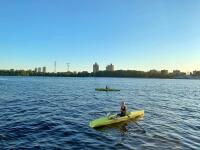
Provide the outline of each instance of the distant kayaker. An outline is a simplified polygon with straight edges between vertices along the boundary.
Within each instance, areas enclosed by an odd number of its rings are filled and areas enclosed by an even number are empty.
[[[122,101],[121,104],[120,112],[122,112],[118,115],[121,117],[126,116],[127,112],[127,106],[126,106],[124,101]]]

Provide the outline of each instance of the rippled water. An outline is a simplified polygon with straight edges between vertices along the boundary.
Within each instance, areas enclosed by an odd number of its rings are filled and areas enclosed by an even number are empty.
[[[54,78],[32,77],[0,77],[0,149],[93,149],[200,149],[200,80],[178,80],[144,79],[103,78]],[[132,122],[117,125],[114,127],[109,127],[96,130],[88,126],[89,121],[104,115],[110,110],[118,110],[120,101],[122,98],[126,100],[129,110],[142,109],[146,110],[144,119],[138,122],[139,126]],[[93,89],[99,87],[105,87],[105,85],[122,90],[119,92],[98,92]]]

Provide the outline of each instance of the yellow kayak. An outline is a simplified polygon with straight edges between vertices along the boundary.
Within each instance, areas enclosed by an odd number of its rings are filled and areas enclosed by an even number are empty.
[[[123,117],[119,117],[116,115],[112,115],[104,117],[94,120],[90,122],[89,126],[92,128],[100,127],[113,124],[122,122],[127,121],[131,119],[134,119],[139,118],[144,116],[144,110],[138,110],[140,111],[135,111],[127,113],[127,115]]]

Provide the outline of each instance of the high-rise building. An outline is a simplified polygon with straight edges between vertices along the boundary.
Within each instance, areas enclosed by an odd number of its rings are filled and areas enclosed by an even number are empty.
[[[43,73],[46,73],[46,67],[43,67],[42,70]]]
[[[93,66],[93,73],[95,73],[99,71],[99,66],[96,62]]]
[[[34,71],[37,72],[38,70],[36,67]]]
[[[38,72],[41,72],[42,71],[40,66],[38,69]]]
[[[106,66],[106,71],[114,71],[114,65],[112,64]]]

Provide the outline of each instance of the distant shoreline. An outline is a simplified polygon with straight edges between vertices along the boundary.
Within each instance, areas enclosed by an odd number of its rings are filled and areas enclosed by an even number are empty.
[[[122,78],[126,79],[124,78],[131,79],[164,79],[162,80],[166,79],[173,80],[173,79],[177,79],[182,80],[180,79],[193,80],[200,80],[200,77],[189,77],[191,76],[187,77],[183,77],[171,78],[160,78],[156,77],[158,78],[154,77],[100,77],[88,76],[82,77],[78,76],[80,77],[76,76],[72,77],[73,76],[30,76],[14,75],[10,76],[12,75],[0,75],[0,77],[38,77],[51,78],[55,78],[53,77],[58,78]]]
[[[187,74],[182,72],[175,73],[171,73],[159,71],[150,71],[146,72],[142,71],[130,70],[124,71],[126,70],[107,71],[101,71],[94,73],[89,73],[86,71],[75,73],[77,72],[66,72],[48,73],[37,72],[31,71],[19,70],[13,71],[15,70],[0,70],[0,76],[23,76],[38,77],[36,76],[45,77],[98,77],[96,78],[103,77],[122,78],[145,78],[145,79],[149,78],[161,79],[200,79],[200,76],[189,75],[185,75]]]

